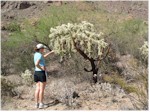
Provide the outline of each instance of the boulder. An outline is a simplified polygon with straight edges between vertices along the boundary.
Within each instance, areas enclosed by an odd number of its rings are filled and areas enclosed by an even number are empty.
[[[28,8],[33,5],[35,4],[32,4],[29,2],[24,1],[20,3],[17,8],[20,9],[24,9]]]

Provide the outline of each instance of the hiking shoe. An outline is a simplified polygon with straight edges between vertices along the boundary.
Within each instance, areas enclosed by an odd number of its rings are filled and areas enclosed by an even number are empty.
[[[39,108],[39,103],[36,103],[35,108]]]
[[[48,105],[41,103],[40,103],[38,108],[41,109],[49,107],[48,106]]]

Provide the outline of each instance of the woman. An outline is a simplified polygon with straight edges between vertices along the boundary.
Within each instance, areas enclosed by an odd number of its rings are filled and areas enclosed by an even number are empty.
[[[34,61],[35,67],[34,80],[36,83],[35,98],[36,104],[36,108],[42,108],[47,107],[47,106],[43,104],[43,97],[44,99],[43,95],[44,97],[44,91],[46,84],[46,72],[45,61],[44,57],[45,58],[49,55],[53,53],[55,51],[51,51],[45,54],[44,56],[43,52],[44,53],[45,46],[42,44],[37,44],[35,50],[36,51],[34,55]]]

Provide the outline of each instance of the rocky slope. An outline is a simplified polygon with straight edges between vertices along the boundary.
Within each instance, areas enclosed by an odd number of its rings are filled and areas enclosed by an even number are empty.
[[[62,2],[42,1],[36,1],[28,2],[22,1],[18,2],[14,1],[2,1],[1,4],[1,26],[2,32],[1,30],[2,36],[2,41],[7,39],[6,38],[10,35],[8,34],[10,33],[5,30],[5,26],[9,23],[13,21],[17,21],[20,22],[26,19],[31,18],[39,18],[45,15],[46,15],[46,11],[48,10],[48,7],[50,7],[53,5],[59,6],[63,4],[64,5],[67,3],[73,3],[80,4],[80,2]],[[113,14],[113,13],[126,14],[128,14],[130,18],[131,17],[142,19],[146,21],[148,21],[148,2],[144,1],[143,3],[142,1],[136,2],[133,1],[132,3],[128,1],[114,1],[116,2],[110,1],[103,1],[101,2],[92,2],[92,4],[95,4],[95,8],[97,8]],[[84,5],[83,8],[84,10]]]

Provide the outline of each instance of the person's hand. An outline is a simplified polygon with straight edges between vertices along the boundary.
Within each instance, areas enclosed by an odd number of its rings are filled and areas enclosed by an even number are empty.
[[[51,53],[54,53],[54,50],[52,50]]]
[[[46,67],[42,66],[41,67],[43,71],[46,71]]]
[[[43,55],[45,59],[48,55],[49,55],[54,53],[53,49],[52,51],[50,51],[44,55]]]

